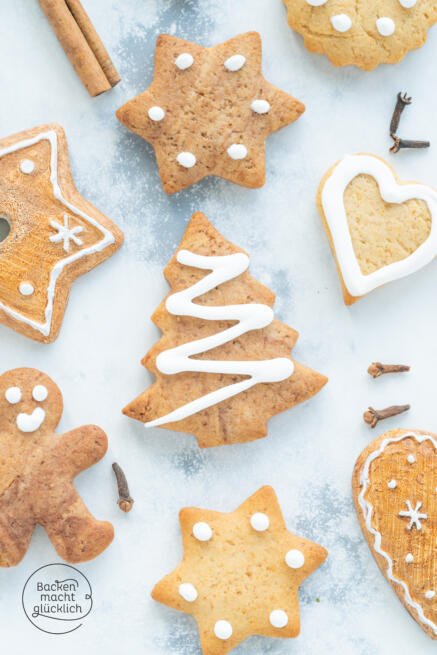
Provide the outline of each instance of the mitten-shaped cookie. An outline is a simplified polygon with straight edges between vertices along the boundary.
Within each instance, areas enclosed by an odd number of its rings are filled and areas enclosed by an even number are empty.
[[[18,564],[26,553],[34,528],[37,524],[43,526],[60,556],[68,562],[75,563],[89,560],[100,554],[113,540],[113,526],[109,523],[96,520],[84,504],[73,484],[74,477],[80,472],[98,462],[107,451],[107,437],[101,429],[95,426],[84,426],[59,436],[54,431],[62,415],[63,403],[60,391],[53,381],[43,373],[34,369],[22,368],[7,372],[0,377],[0,566],[6,567]]]

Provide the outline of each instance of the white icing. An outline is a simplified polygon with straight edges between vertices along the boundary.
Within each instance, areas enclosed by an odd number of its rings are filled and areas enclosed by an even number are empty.
[[[414,464],[416,461],[416,459],[414,455],[413,454],[409,454],[407,457],[407,462],[411,464]]]
[[[236,72],[242,68],[246,62],[246,58],[240,54],[235,54],[227,59],[224,63],[224,67],[231,72]]]
[[[165,116],[165,112],[163,108],[159,106],[153,106],[149,108],[148,113],[149,118],[153,121],[158,122],[162,121],[163,120]]]
[[[278,610],[273,610],[270,614],[269,618],[270,624],[274,627],[279,629],[285,627],[288,623],[288,617],[285,611],[280,609],[276,609]]]
[[[415,6],[417,2],[417,0],[399,0],[400,3],[402,7],[409,9]]]
[[[352,25],[352,20],[348,15],[344,14],[339,14],[331,16],[330,20],[332,25],[335,30],[342,33],[346,32],[351,29]]]
[[[64,252],[70,252],[70,243],[71,241],[76,245],[80,247],[83,245],[83,241],[77,235],[82,233],[84,228],[81,226],[70,227],[68,214],[64,214],[63,221],[63,225],[54,220],[50,220],[50,225],[57,233],[49,237],[50,242],[55,243],[61,243],[62,241]]]
[[[258,114],[265,114],[269,112],[271,107],[269,102],[263,99],[256,99],[252,101],[251,106],[252,111]]]
[[[389,489],[391,489],[392,490],[397,488],[397,481],[393,479],[389,481],[387,485]]]
[[[31,433],[37,431],[41,426],[45,418],[45,411],[40,407],[36,407],[31,414],[21,413],[17,415],[16,422],[17,426],[20,431],[26,433]]]
[[[425,598],[428,600],[430,600],[434,598],[436,594],[434,590],[427,590],[425,594]]]
[[[253,514],[250,519],[250,523],[252,527],[255,531],[263,532],[269,529],[270,523],[269,517],[264,513],[259,512]]]
[[[248,152],[246,147],[242,144],[232,144],[227,148],[227,153],[230,158],[234,160],[241,160],[247,157]]]
[[[297,549],[291,549],[286,553],[285,560],[287,566],[293,569],[297,569],[302,568],[305,562],[305,557],[303,552]]]
[[[420,269],[434,259],[437,249],[437,193],[429,187],[419,184],[399,184],[393,174],[392,170],[385,162],[371,155],[350,155],[341,160],[334,168],[324,183],[321,196],[324,213],[332,238],[337,258],[346,288],[352,296],[359,297],[382,285],[410,274]],[[421,199],[427,203],[432,219],[431,231],[425,242],[413,253],[404,259],[387,265],[367,275],[362,275],[353,247],[344,204],[344,192],[351,181],[357,176],[364,174],[372,176],[379,184],[381,196],[386,202],[399,204],[413,198]]]
[[[321,6],[325,4],[326,4],[327,0],[306,0],[307,4],[308,4],[315,7]]]
[[[405,558],[405,562],[408,564],[410,564],[414,562],[414,557],[412,553],[408,553]]]
[[[190,152],[180,152],[177,156],[177,161],[182,167],[187,168],[191,168],[196,164],[197,160],[194,154]]]
[[[195,587],[190,583],[181,583],[178,590],[181,597],[186,601],[191,603],[197,600],[198,593]]]
[[[358,497],[358,501],[363,513],[366,528],[374,537],[374,542],[373,546],[376,552],[384,558],[387,563],[387,568],[386,572],[388,579],[401,587],[404,593],[404,599],[406,603],[416,611],[419,621],[431,629],[437,636],[437,625],[425,616],[422,606],[412,598],[408,584],[404,581],[396,577],[393,572],[393,562],[392,558],[382,547],[382,534],[372,526],[373,505],[369,501],[365,499],[365,495],[370,485],[370,466],[378,457],[382,455],[387,447],[393,443],[398,443],[405,439],[410,438],[415,439],[419,444],[429,440],[437,451],[437,441],[430,435],[423,435],[409,432],[399,436],[384,439],[376,450],[370,453],[365,462],[361,471],[360,478],[361,491]]]
[[[22,393],[20,388],[18,387],[11,387],[6,390],[5,394],[5,398],[9,404],[15,404],[19,403],[22,399]]]
[[[37,385],[33,388],[32,395],[33,399],[37,401],[38,402],[42,402],[46,400],[48,396],[48,392],[47,388],[43,385]]]
[[[189,53],[182,53],[176,58],[175,63],[175,65],[181,70],[185,70],[191,67],[194,62],[194,60],[193,56]]]
[[[407,500],[406,503],[408,509],[403,511],[398,512],[400,517],[406,517],[410,519],[407,529],[411,531],[415,526],[417,530],[421,530],[422,528],[421,520],[427,520],[428,517],[426,513],[421,513],[420,510],[422,506],[422,502],[417,502],[415,507],[413,508],[410,500]]]
[[[376,20],[376,26],[378,31],[382,36],[387,37],[393,35],[395,31],[395,24],[392,18],[386,17],[381,17]]]
[[[34,288],[32,284],[28,282],[21,282],[19,286],[19,291],[21,295],[25,296],[29,296],[33,295],[35,289]]]
[[[35,164],[32,160],[28,159],[23,159],[20,163],[20,171],[24,174],[28,175],[34,172],[35,168]]]
[[[56,131],[48,131],[31,138],[27,139],[0,150],[0,158],[9,154],[32,146],[44,140],[49,141],[51,148],[50,171],[50,180],[54,198],[64,205],[68,210],[84,219],[101,232],[103,238],[95,244],[82,249],[56,262],[50,274],[49,283],[47,290],[47,302],[45,310],[45,319],[43,323],[34,320],[9,307],[0,301],[0,308],[7,314],[16,320],[28,325],[45,336],[50,334],[53,315],[53,303],[58,279],[66,266],[83,257],[101,251],[115,242],[115,236],[93,218],[82,211],[63,197],[58,181],[58,140]]]
[[[213,531],[209,524],[205,522],[198,522],[193,525],[193,536],[199,541],[205,542],[211,540],[213,535]]]
[[[249,331],[266,327],[273,321],[274,315],[273,311],[268,305],[253,303],[223,306],[213,306],[197,304],[192,301],[218,286],[241,275],[249,267],[249,257],[243,253],[221,256],[203,256],[181,249],[177,254],[177,261],[184,265],[211,272],[187,289],[170,295],[166,301],[166,308],[169,313],[178,316],[188,316],[208,321],[236,321],[235,325],[213,335],[186,343],[174,348],[166,350],[159,354],[156,360],[156,365],[159,371],[170,376],[182,372],[197,372],[248,376],[248,379],[233,383],[209,393],[180,407],[160,418],[144,424],[147,428],[181,420],[234,396],[260,383],[280,382],[291,376],[294,370],[293,361],[285,357],[266,360],[247,360],[241,361],[225,360],[191,359],[196,355],[210,350],[238,338]]]
[[[233,630],[232,626],[228,621],[224,620],[220,620],[215,623],[214,628],[214,633],[217,638],[221,640],[227,640],[233,635]]]

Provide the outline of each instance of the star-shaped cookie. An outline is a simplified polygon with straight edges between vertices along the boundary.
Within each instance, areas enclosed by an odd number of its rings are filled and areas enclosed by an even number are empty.
[[[255,188],[263,185],[265,180],[265,141],[269,134],[294,121],[304,112],[304,106],[299,101],[264,80],[261,69],[261,38],[257,32],[249,32],[209,48],[168,35],[159,36],[156,47],[154,80],[147,90],[128,102],[117,111],[117,116],[123,124],[150,143],[154,148],[164,191],[171,194],[181,190],[210,175],[218,176],[247,187]]]
[[[112,255],[122,245],[123,235],[113,223],[79,194],[74,185],[70,171],[66,138],[63,129],[57,125],[45,125],[0,140],[0,322],[33,339],[46,343],[54,341],[58,334],[73,281],[80,275],[87,272]]]
[[[287,530],[275,492],[270,486],[261,488],[232,513],[225,513],[195,508],[186,508],[181,511],[180,518],[184,549],[184,556],[180,565],[156,585],[152,593],[153,599],[194,616],[198,626],[203,655],[223,655],[253,634],[275,637],[289,638],[298,636],[300,629],[298,587],[327,558],[327,551],[317,544],[292,534]]]

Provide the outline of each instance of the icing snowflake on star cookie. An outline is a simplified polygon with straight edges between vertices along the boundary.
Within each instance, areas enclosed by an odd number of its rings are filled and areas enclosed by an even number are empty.
[[[58,221],[54,220],[50,221],[50,225],[57,233],[48,237],[52,243],[61,243],[62,241],[64,251],[69,253],[72,241],[77,246],[81,247],[83,243],[82,239],[77,236],[83,232],[84,228],[81,226],[70,227],[70,220],[68,214],[64,214],[63,224],[61,225]]]
[[[156,47],[154,80],[147,90],[128,102],[116,112],[121,123],[153,145],[164,190],[168,193],[175,193],[210,175],[215,175],[251,188],[263,186],[265,179],[265,141],[270,134],[296,120],[305,109],[299,101],[275,87],[264,79],[261,69],[261,40],[258,33],[250,32],[236,37],[216,46],[208,48],[168,35],[160,35]]]

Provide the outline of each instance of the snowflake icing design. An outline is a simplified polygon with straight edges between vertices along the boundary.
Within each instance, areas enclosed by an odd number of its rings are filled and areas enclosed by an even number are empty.
[[[411,531],[415,526],[418,531],[422,529],[421,521],[427,519],[428,515],[425,513],[421,513],[420,510],[422,507],[422,502],[417,502],[414,509],[410,500],[407,500],[406,503],[408,509],[403,511],[399,512],[399,517],[406,517],[410,519],[407,529]]]
[[[50,226],[58,232],[50,237],[49,238],[52,243],[63,243],[63,248],[65,252],[70,252],[70,242],[72,242],[79,247],[83,245],[83,240],[76,235],[83,233],[84,228],[81,226],[76,226],[70,229],[69,216],[64,213],[63,221],[63,225],[54,220],[50,221]]]

